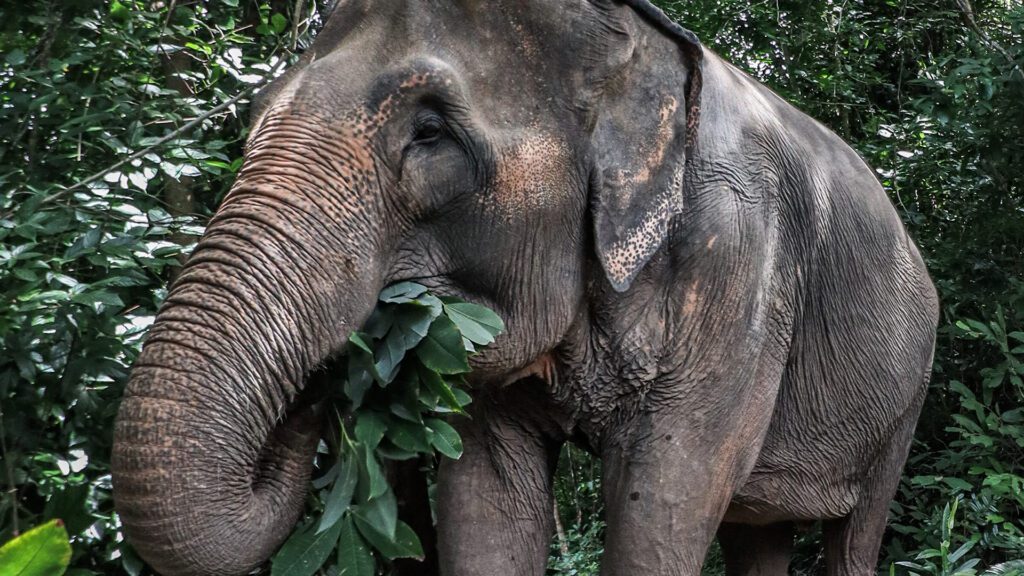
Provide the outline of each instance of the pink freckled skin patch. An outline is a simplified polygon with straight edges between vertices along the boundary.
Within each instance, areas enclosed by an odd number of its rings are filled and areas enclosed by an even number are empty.
[[[571,170],[570,150],[564,142],[548,135],[542,134],[525,138],[505,151],[498,162],[494,185],[495,206],[508,215],[524,213],[529,210],[552,205],[567,193],[568,187],[566,176]]]

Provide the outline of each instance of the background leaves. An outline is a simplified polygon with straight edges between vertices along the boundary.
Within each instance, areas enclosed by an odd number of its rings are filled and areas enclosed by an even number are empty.
[[[0,6],[0,244],[0,485],[0,542],[56,517],[63,519],[72,545],[71,574],[138,574],[145,569],[121,537],[110,494],[109,460],[112,425],[127,372],[138,352],[142,336],[166,293],[165,287],[240,167],[250,89],[267,79],[274,64],[306,46],[322,20],[324,2],[33,0]],[[104,169],[134,154],[139,158],[103,174]],[[91,183],[68,190],[98,173]],[[266,21],[270,33],[256,31]]]

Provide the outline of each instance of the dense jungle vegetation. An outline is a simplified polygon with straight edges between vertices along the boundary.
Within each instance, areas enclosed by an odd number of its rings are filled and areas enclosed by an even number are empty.
[[[71,575],[148,573],[121,538],[111,499],[109,464],[112,424],[126,375],[171,276],[229,187],[240,165],[250,97],[261,84],[307,47],[330,7],[323,0],[28,0],[0,6],[0,457],[0,543],[51,518],[62,518],[72,541]],[[1010,574],[1012,561],[1024,558],[1024,35],[1024,4],[1019,0],[668,0],[655,3],[697,33],[705,43],[846,138],[874,168],[923,253],[941,294],[943,313],[930,392],[892,514],[879,571],[894,574],[968,575],[989,570]],[[557,480],[558,524],[549,574],[597,575],[602,535],[599,465],[581,450],[564,451]],[[815,526],[808,526],[792,568],[796,574],[822,573]],[[722,574],[721,561],[713,548],[704,573]]]

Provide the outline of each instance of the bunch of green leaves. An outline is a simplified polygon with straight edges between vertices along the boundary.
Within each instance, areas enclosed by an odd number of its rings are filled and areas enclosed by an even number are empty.
[[[944,449],[914,456],[910,464],[918,473],[906,479],[900,489],[903,502],[893,505],[897,515],[893,528],[898,534],[908,536],[918,550],[935,550],[943,538],[938,528],[944,521],[931,499],[951,496],[963,500],[961,528],[971,534],[977,546],[975,551],[985,563],[1024,556],[1024,524],[1020,512],[1024,507],[1024,478],[1020,471],[1024,456],[1024,385],[1024,333],[1012,327],[1024,321],[1024,306],[1006,310],[999,307],[987,320],[961,319],[943,332],[958,343],[971,347],[970,362],[977,372],[957,374],[971,379],[950,379],[946,387],[933,390],[934,401],[950,404],[943,410],[950,414],[944,430],[951,437]],[[893,557],[908,556],[901,551]]]
[[[550,576],[598,576],[600,572],[601,557],[604,551],[604,535],[606,526],[604,520],[596,520],[583,526],[573,526],[552,543],[551,550],[546,573]]]
[[[910,569],[910,573],[916,576],[930,575],[937,576],[974,576],[977,572],[974,568],[980,562],[977,558],[963,558],[977,543],[977,536],[970,538],[954,550],[952,550],[957,509],[961,499],[954,499],[951,503],[947,503],[943,511],[941,522],[941,541],[938,548],[925,550],[917,554],[913,561],[900,561],[895,564]]]
[[[558,517],[556,536],[552,544],[546,573],[584,576],[599,573],[600,559],[604,549],[603,540],[605,525],[600,470],[601,464],[598,458],[568,442],[562,448],[553,486]]]
[[[396,496],[384,473],[385,461],[405,460],[438,454],[457,460],[462,454],[462,442],[457,432],[442,417],[462,413],[471,400],[464,390],[463,375],[470,371],[468,359],[481,346],[489,345],[505,328],[501,319],[485,307],[431,294],[420,284],[405,282],[385,289],[364,329],[351,335],[342,373],[348,376],[337,384],[339,417],[336,435],[328,439],[331,449],[324,462],[334,461],[313,484],[317,492],[315,513],[302,523],[274,557],[271,570],[274,576],[309,576],[321,568],[335,550],[335,570],[342,575],[373,576],[385,562],[401,558],[422,558],[423,551],[416,533],[398,518]]]

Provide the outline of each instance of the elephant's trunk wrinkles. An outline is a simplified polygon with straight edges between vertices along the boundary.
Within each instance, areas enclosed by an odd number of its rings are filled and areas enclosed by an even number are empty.
[[[163,574],[245,574],[265,560],[289,534],[302,509],[320,428],[312,393],[301,393],[307,376],[343,345],[349,331],[369,312],[377,289],[356,246],[322,248],[301,235],[319,223],[288,221],[281,225],[252,215],[267,214],[265,197],[254,195],[232,199],[230,209],[221,211],[180,277],[149,334],[144,350],[134,367],[117,420],[112,467],[117,508],[130,541],[143,558]]]

